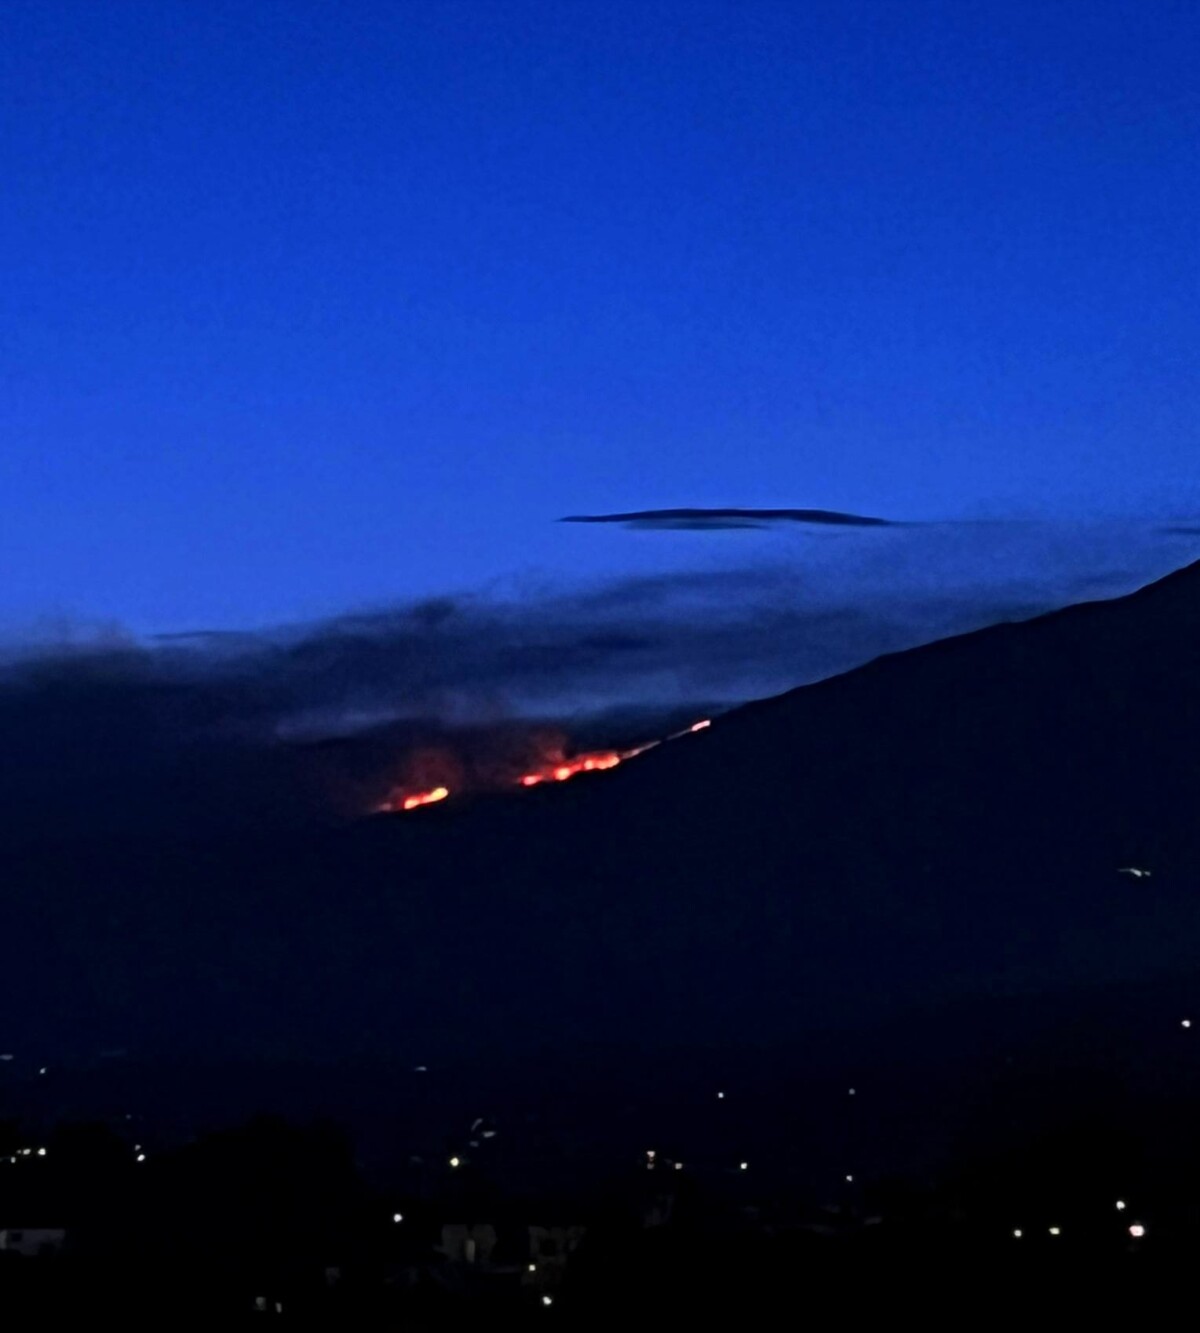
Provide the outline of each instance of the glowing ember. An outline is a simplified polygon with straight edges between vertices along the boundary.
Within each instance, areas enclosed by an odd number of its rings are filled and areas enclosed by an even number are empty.
[[[667,738],[669,740],[675,740],[704,730],[708,728],[712,725],[711,719],[702,719],[679,731],[670,734]]]
[[[402,810],[410,810],[420,806],[435,803],[445,799],[449,796],[449,790],[444,786],[439,786],[427,791],[410,795],[404,798],[401,805]]]

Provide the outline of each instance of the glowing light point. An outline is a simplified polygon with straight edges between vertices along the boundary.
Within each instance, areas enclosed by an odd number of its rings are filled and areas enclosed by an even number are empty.
[[[528,1266],[527,1271],[532,1272],[530,1273],[536,1272],[537,1267],[536,1263],[530,1263]]]
[[[1061,1235],[1061,1227],[1053,1226],[1048,1229],[1051,1236],[1057,1236]]]
[[[718,1100],[722,1100],[725,1099],[725,1095],[724,1091],[718,1091],[716,1095]]]
[[[1116,1200],[1115,1207],[1117,1211],[1124,1211],[1127,1205],[1124,1200]]]
[[[1146,1233],[1146,1229],[1144,1225],[1135,1223],[1129,1226],[1128,1231],[1130,1236],[1137,1239],[1143,1238]]]
[[[136,1155],[136,1161],[140,1163],[144,1162],[146,1160],[146,1156],[143,1152]]]
[[[461,1159],[457,1156],[452,1156],[449,1160],[449,1164],[451,1168],[458,1168],[461,1164]]]
[[[1181,1021],[1181,1026],[1185,1029],[1190,1029],[1192,1023],[1190,1019],[1185,1019]]]
[[[845,1179],[846,1183],[853,1183],[854,1178],[852,1174],[847,1174],[844,1179]]]
[[[1014,1229],[1012,1233],[1013,1237],[1020,1240],[1023,1236],[1023,1231],[1020,1229]]]
[[[680,1162],[676,1162],[674,1165],[674,1170],[678,1171],[683,1169],[683,1164]]]
[[[47,1151],[45,1147],[39,1147],[37,1150],[37,1157],[44,1157],[47,1155]]]
[[[848,1088],[848,1096],[852,1097],[857,1095],[857,1091],[855,1087]]]
[[[548,1307],[552,1305],[553,1301],[552,1297],[548,1295],[543,1295],[541,1299],[543,1307]]]
[[[397,1212],[392,1215],[392,1220],[394,1224],[402,1223],[403,1219],[403,1214]]]
[[[748,1170],[748,1162],[743,1161],[739,1163],[739,1170],[744,1171]]]

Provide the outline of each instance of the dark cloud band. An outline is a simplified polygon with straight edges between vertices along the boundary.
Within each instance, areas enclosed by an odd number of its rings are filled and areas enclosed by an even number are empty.
[[[724,529],[757,528],[777,523],[861,528],[903,526],[892,520],[817,509],[677,508],[596,515],[575,515],[562,518],[560,522],[603,524],[620,524],[634,528],[689,529]]]

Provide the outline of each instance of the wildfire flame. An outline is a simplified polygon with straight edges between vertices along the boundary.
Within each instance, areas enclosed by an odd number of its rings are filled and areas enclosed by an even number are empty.
[[[548,756],[544,764],[521,774],[515,781],[515,785],[528,788],[547,782],[564,782],[580,773],[608,770],[663,743],[655,740],[626,750],[608,750],[586,753],[567,758],[559,752]],[[426,790],[413,792],[395,791],[377,808],[381,812],[407,811],[445,800],[451,793],[447,786],[439,785]],[[711,719],[703,719],[668,737],[669,741],[704,730],[711,725]]]
[[[580,772],[603,770],[614,767],[624,759],[641,751],[636,750],[627,752],[604,751],[583,755],[549,767],[522,775],[519,780],[519,785],[527,787],[534,786],[546,781],[565,781]]]
[[[449,796],[449,789],[444,786],[438,786],[428,791],[414,794],[404,797],[401,804],[402,810],[410,810],[420,806],[435,803],[445,799]],[[389,803],[389,808],[393,808]]]

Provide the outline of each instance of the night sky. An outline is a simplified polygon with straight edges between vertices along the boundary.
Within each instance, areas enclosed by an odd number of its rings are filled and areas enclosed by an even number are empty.
[[[1141,525],[1187,519],[1199,501],[1189,468],[1198,400],[1195,69],[1200,13],[1188,0],[919,0],[425,3],[37,3],[8,4],[0,18],[0,305],[5,333],[0,411],[0,625],[112,621],[138,634],[297,622],[434,594],[501,588],[521,596],[567,581],[747,565],[870,567],[926,568],[930,553],[827,534],[646,533],[554,523],[562,515],[677,506],[817,507],[904,519],[1012,518],[1061,525],[1051,536],[937,538],[932,567],[959,583],[994,565],[1142,578],[1185,561],[1197,539],[1146,543]]]

